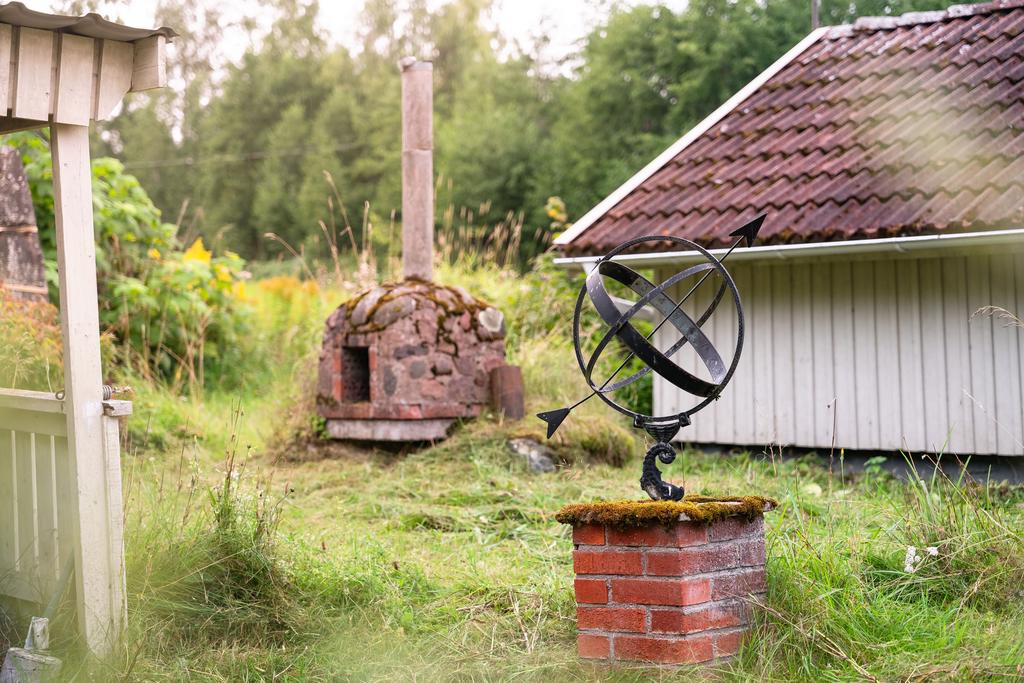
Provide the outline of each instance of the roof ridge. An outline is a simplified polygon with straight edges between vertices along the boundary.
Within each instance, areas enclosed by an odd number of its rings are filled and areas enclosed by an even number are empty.
[[[878,16],[858,17],[854,23],[830,27],[829,38],[845,37],[856,32],[886,30],[921,24],[934,23],[942,21],[1024,7],[1024,0],[994,0],[986,3],[951,5],[946,10],[908,12],[897,16]]]

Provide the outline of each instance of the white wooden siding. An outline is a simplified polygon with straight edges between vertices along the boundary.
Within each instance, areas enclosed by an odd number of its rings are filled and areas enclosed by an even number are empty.
[[[73,553],[73,511],[70,506],[73,480],[69,455],[65,415],[61,409],[61,402],[51,398],[38,400],[45,406],[43,410],[0,408],[0,545],[0,594],[32,602],[45,603],[52,594],[62,566]]]
[[[69,447],[67,401],[42,392],[0,389],[0,603],[13,599],[43,605],[53,597],[63,568],[75,557],[81,544],[75,490],[82,488]],[[123,559],[122,508],[119,444],[119,417],[130,414],[131,404],[125,401],[106,401],[102,406],[100,443],[103,458],[88,464],[106,475],[108,486],[101,497],[102,518],[94,522],[109,530],[109,541],[97,540],[97,532],[85,540],[91,550],[107,557],[112,569],[109,588],[89,607],[93,610],[114,611],[117,624],[123,617],[124,574]]]
[[[738,372],[719,400],[694,417],[694,425],[680,432],[681,441],[764,446],[774,445],[829,449],[834,447],[872,451],[949,452],[960,454],[1024,455],[1024,331],[973,313],[982,306],[993,305],[1024,314],[1024,252],[867,259],[735,263],[731,269],[743,297],[747,320],[747,338]],[[656,378],[654,397],[657,414],[673,413],[692,405],[692,399]],[[735,321],[728,315],[706,329],[725,359]],[[683,360],[685,368],[698,368],[691,356]]]
[[[36,124],[50,122],[85,126],[91,119],[102,120],[108,119],[127,92],[162,87],[166,80],[165,54],[166,38],[161,34],[132,43],[107,40],[0,23],[0,130],[13,131],[32,127]],[[4,120],[8,115],[17,121]]]

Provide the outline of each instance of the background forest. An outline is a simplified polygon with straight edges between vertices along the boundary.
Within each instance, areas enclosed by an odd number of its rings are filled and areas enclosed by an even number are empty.
[[[400,206],[400,128],[398,59],[406,54],[433,60],[435,68],[435,140],[439,214],[471,224],[516,224],[523,229],[522,257],[529,257],[563,225],[560,205],[547,206],[548,196],[562,197],[568,220],[577,218],[809,32],[808,0],[694,0],[680,13],[658,5],[610,5],[606,20],[589,33],[574,52],[555,63],[543,59],[544,35],[526,47],[488,28],[489,0],[368,0],[362,13],[358,49],[331,47],[316,27],[317,1],[265,0],[251,5],[252,16],[277,16],[268,34],[253,22],[228,25],[214,6],[163,0],[156,19],[177,29],[170,88],[132,98],[121,115],[96,132],[94,156],[117,156],[148,191],[166,221],[178,223],[184,243],[202,234],[207,245],[261,260],[284,254],[284,246],[264,236],[272,232],[312,257],[328,256],[318,221],[346,223],[338,199],[350,211],[357,244],[366,223],[378,227],[373,242],[383,249]],[[822,24],[847,23],[862,15],[880,15],[946,7],[945,0],[823,0]],[[233,32],[246,34],[251,47],[238,62],[219,69],[221,43]],[[338,193],[330,189],[324,172],[332,177]]]

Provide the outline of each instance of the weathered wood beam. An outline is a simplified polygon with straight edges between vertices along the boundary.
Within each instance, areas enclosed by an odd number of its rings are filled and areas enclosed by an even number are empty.
[[[161,35],[156,35],[134,43],[134,63],[131,81],[131,92],[140,91],[162,87],[166,85],[166,67],[165,52],[166,38]]]
[[[100,351],[98,302],[88,127],[54,124],[51,133],[60,301],[65,373],[65,404],[69,447],[76,484],[72,492],[77,517],[74,521],[76,593],[80,630],[90,651],[100,656],[110,654],[120,634],[124,612],[124,583],[121,541],[120,491],[114,494],[114,466],[105,445],[110,436],[105,429]],[[120,487],[120,474],[115,483]]]
[[[32,127],[20,123],[15,130],[5,121],[7,117],[43,124],[55,123],[86,125],[92,120],[104,120],[110,117],[127,93],[161,87],[166,84],[166,36],[155,35],[132,43],[97,39],[71,34],[0,23],[0,133]]]

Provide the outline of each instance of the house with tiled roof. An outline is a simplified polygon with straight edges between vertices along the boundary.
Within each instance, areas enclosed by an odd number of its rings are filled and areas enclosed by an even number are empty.
[[[988,305],[1024,313],[1024,0],[1001,1],[891,17],[859,19],[854,25],[817,29],[557,238],[562,264],[587,265],[624,240],[646,234],[676,235],[712,248],[723,248],[731,231],[762,212],[768,214],[757,246],[734,250],[728,261],[746,308],[747,338],[738,371],[723,395],[679,435],[682,440],[699,443],[969,454],[1024,455],[1024,331],[977,312]],[[692,251],[629,254],[621,258],[656,272],[663,279],[697,257]],[[687,398],[664,380],[654,380],[655,413],[670,414],[684,409]],[[687,369],[699,371],[696,357]]]

